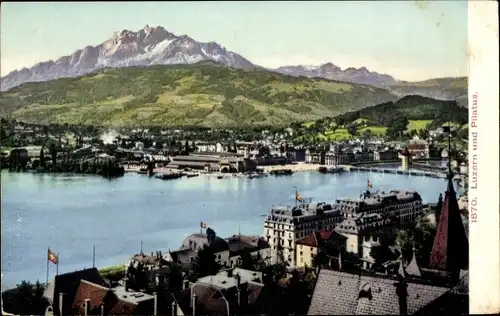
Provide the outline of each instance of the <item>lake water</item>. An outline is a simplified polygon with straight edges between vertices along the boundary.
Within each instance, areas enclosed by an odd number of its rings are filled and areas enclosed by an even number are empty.
[[[300,194],[315,201],[331,202],[340,197],[357,197],[365,189],[368,178],[373,184],[373,190],[410,189],[418,191],[426,202],[436,202],[439,194],[445,190],[446,184],[444,179],[377,173],[365,173],[321,174],[317,172],[301,172],[289,176],[252,179],[231,178],[221,179],[205,176],[164,181],[137,174],[127,174],[121,178],[110,180],[92,176],[70,175],[54,175],[23,173],[9,173],[5,171],[1,173],[2,191],[2,290],[13,286],[23,280],[46,282],[47,247],[60,254],[59,274],[92,266],[93,245],[96,244],[96,266],[101,267],[123,263],[134,254],[139,252],[142,240],[144,252],[160,250],[166,251],[179,248],[184,238],[191,233],[199,232],[200,221],[206,222],[219,236],[226,237],[237,233],[257,235],[263,235],[263,214],[268,213],[272,205],[294,203],[294,186],[298,187]],[[51,264],[50,277],[55,274],[55,266]]]

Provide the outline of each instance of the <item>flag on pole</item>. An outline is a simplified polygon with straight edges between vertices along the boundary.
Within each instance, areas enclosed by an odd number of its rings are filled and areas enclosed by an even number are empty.
[[[302,202],[303,200],[303,199],[300,195],[298,191],[296,189],[296,198],[295,196],[296,201]]]
[[[57,265],[58,263],[58,256],[53,252],[49,249],[48,250],[48,255],[47,260]]]
[[[203,229],[206,229],[207,226],[206,223],[205,224],[202,220],[200,223],[200,227]]]
[[[367,184],[368,188],[372,188],[372,184],[370,180],[367,180]]]

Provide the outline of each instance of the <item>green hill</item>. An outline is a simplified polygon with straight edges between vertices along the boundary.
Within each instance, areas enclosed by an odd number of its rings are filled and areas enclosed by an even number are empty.
[[[369,86],[319,79],[299,78],[261,70],[248,70],[234,69],[211,63],[206,62],[190,65],[179,65],[106,69],[81,77],[60,79],[47,82],[25,84],[0,94],[0,114],[29,122],[50,123],[91,124],[110,126],[167,125],[194,125],[211,126],[287,124],[292,121],[312,120],[327,116],[333,116],[389,101],[393,101],[398,98],[389,91]]]
[[[396,85],[390,86],[389,90],[399,95],[420,95],[431,98],[449,100],[456,100],[459,105],[464,107],[468,107],[468,84],[467,77],[457,77],[455,78],[438,78],[417,82],[401,82]]]
[[[405,117],[412,123],[411,128],[416,130],[424,128],[426,124],[430,123],[431,127],[437,127],[447,122],[454,122],[462,125],[468,122],[468,109],[460,106],[454,101],[445,101],[414,95],[401,98],[395,102],[386,102],[375,106],[367,107],[363,109],[346,113],[336,118],[346,122],[354,122],[360,119],[370,122],[370,124],[375,124],[386,127],[390,127],[392,122],[398,118]]]

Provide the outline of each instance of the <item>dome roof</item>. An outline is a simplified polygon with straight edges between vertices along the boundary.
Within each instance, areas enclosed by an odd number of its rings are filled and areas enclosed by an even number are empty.
[[[181,249],[188,249],[199,250],[205,246],[205,245],[209,245],[215,253],[223,251],[229,250],[229,246],[225,240],[215,235],[215,239],[210,243],[206,234],[196,233],[185,238],[182,244]]]

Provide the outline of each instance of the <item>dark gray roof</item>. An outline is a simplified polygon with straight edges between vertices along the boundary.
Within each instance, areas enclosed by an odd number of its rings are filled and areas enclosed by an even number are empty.
[[[192,260],[190,259],[196,257],[196,251],[188,248],[189,249],[183,249],[175,251],[171,251],[170,254],[175,263],[176,262],[185,263],[188,263]]]
[[[209,245],[213,252],[216,253],[229,250],[229,246],[225,240],[221,238],[216,236],[214,241],[209,244],[208,239],[206,234],[195,233],[185,238],[182,244],[181,249],[192,249],[197,250],[201,249],[205,245]]]
[[[396,280],[389,278],[352,274],[344,272],[322,269],[318,276],[308,313],[308,315],[399,315],[399,299],[397,295],[395,286]],[[416,283],[412,283],[408,282],[408,302],[407,306],[409,315],[414,314],[421,309],[441,296],[449,290],[448,288]],[[363,291],[370,294],[369,298],[361,295]]]

